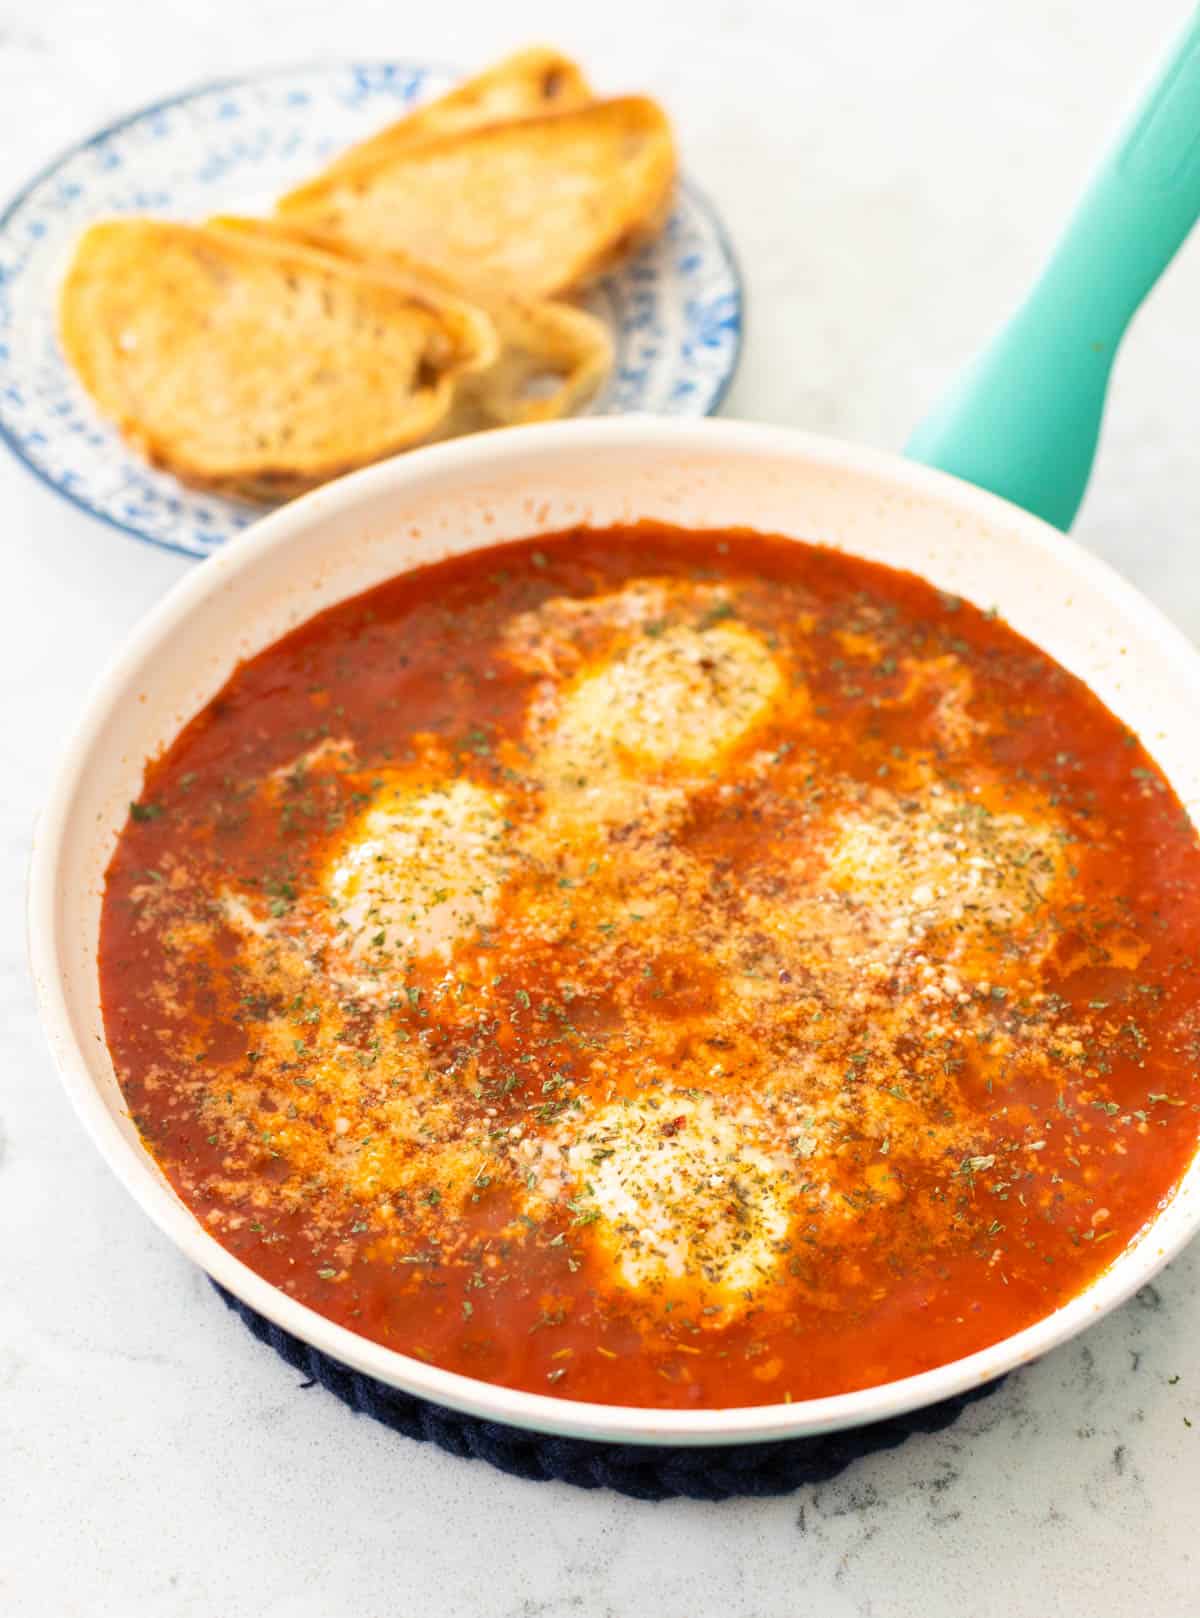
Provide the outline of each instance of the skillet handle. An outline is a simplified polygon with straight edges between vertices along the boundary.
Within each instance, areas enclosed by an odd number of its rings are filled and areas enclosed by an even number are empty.
[[[1023,304],[911,438],[906,454],[1001,495],[1066,531],[1084,495],[1093,461],[1111,365],[1126,326],[1200,216],[1200,11],[1198,7],[1087,189],[1044,270]]]

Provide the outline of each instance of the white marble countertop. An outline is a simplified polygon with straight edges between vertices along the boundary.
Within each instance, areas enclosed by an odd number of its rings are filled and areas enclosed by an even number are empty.
[[[0,948],[0,1609],[10,1618],[316,1618],[420,1613],[425,1618],[850,1618],[1042,1618],[1048,1613],[1179,1618],[1196,1613],[1196,1504],[1200,1488],[1200,1251],[1193,1249],[1127,1307],[969,1412],[951,1431],[857,1466],[835,1483],[770,1502],[653,1505],[516,1481],[396,1437],[347,1411],[254,1342],[113,1181],[68,1111],[35,1022],[20,925],[29,827],[60,746],[93,677],[135,621],[189,565],[96,526],[0,457],[0,502],[7,569],[0,885],[8,921]],[[1009,0],[829,5],[810,0],[612,0],[582,8],[541,0],[449,0],[424,8],[307,0],[42,0],[0,12],[0,193],[12,190],[64,145],[117,114],[193,82],[254,66],[339,54],[402,54],[471,62],[542,37],[579,52],[601,84],[654,90],[676,114],[688,165],[723,208],[749,279],[749,344],[727,411],[895,446],[1029,274],[1136,73],[1188,9],[1180,0]],[[1077,531],[1196,636],[1200,632],[1200,464],[1196,456],[1200,331],[1200,240],[1162,285],[1120,361],[1099,471]]]

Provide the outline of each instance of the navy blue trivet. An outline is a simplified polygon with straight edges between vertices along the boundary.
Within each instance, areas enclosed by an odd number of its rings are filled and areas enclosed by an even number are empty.
[[[949,1426],[968,1405],[998,1389],[1003,1378],[925,1408],[848,1431],[767,1443],[693,1448],[612,1444],[536,1434],[439,1407],[354,1371],[282,1330],[218,1285],[215,1290],[260,1341],[268,1344],[306,1378],[321,1384],[355,1412],[369,1416],[411,1439],[428,1441],[459,1457],[480,1459],[506,1473],[534,1481],[557,1480],[587,1489],[606,1488],[638,1499],[654,1501],[677,1497],[717,1501],[739,1496],[772,1496],[791,1492],[803,1484],[829,1481],[857,1459],[900,1446],[910,1435],[938,1432]]]

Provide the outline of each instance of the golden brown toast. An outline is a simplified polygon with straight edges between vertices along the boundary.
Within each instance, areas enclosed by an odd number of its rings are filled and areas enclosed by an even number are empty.
[[[579,67],[567,57],[548,47],[531,47],[509,57],[339,154],[320,176],[291,193],[295,198],[337,173],[343,173],[377,157],[427,139],[461,132],[467,129],[586,105],[594,96]]]
[[[604,324],[589,313],[561,301],[510,298],[487,305],[502,346],[491,366],[462,379],[456,389],[455,402],[439,436],[472,431],[479,428],[558,420],[587,402],[601,386],[612,366],[612,344]]]
[[[457,378],[494,363],[498,345],[493,323],[482,311],[460,301],[426,298],[309,245],[148,219],[122,219],[94,225],[80,242],[60,295],[60,330],[67,355],[100,409],[150,461],[199,486],[269,498],[297,492],[434,435],[452,408]]]
[[[449,273],[474,296],[477,288],[531,298],[551,297],[585,283],[609,267],[659,225],[670,202],[676,171],[674,143],[666,115],[652,99],[630,97],[468,130],[380,152],[341,173],[334,172],[280,201],[280,216],[365,253],[404,253]]]
[[[437,438],[490,427],[558,419],[588,400],[605,378],[612,364],[611,342],[603,323],[588,313],[560,301],[526,299],[508,295],[490,296],[476,289],[476,296],[495,326],[500,348],[490,365],[459,377],[452,408],[437,430]],[[415,296],[438,302],[462,303],[465,295],[453,278],[404,254],[363,255],[288,220],[219,216],[209,222],[213,228],[300,242],[322,251],[340,252],[373,274],[390,279]]]

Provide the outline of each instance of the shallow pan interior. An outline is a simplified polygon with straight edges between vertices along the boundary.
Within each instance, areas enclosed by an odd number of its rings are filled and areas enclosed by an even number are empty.
[[[434,1401],[512,1424],[578,1436],[642,1442],[707,1443],[770,1439],[854,1425],[948,1396],[1037,1356],[1127,1297],[1184,1244],[1200,1220],[1200,1164],[1150,1228],[1091,1288],[1047,1319],[981,1353],[901,1382],[815,1401],[724,1411],[662,1411],[582,1404],[481,1383],[410,1359],[337,1327],[261,1279],[212,1239],[181,1203],[142,1147],[126,1112],[103,1040],[95,959],[103,875],[130,801],[139,795],[143,766],[216,691],[236,665],[318,610],[412,566],[517,537],[650,518],[691,527],[744,527],[820,542],[913,571],[1003,617],[1086,682],[1146,744],[1194,818],[1200,792],[1200,655],[1131,587],[1056,531],[986,494],[903,460],[787,431],[716,421],[689,423],[618,417],[491,434],[420,452],[343,479],[265,519],[184,580],[146,620],[97,688],[65,758],[36,837],[30,896],[30,950],[43,1016],[56,1059],[76,1108],[120,1179],[185,1253],[258,1311],[348,1365]]]

